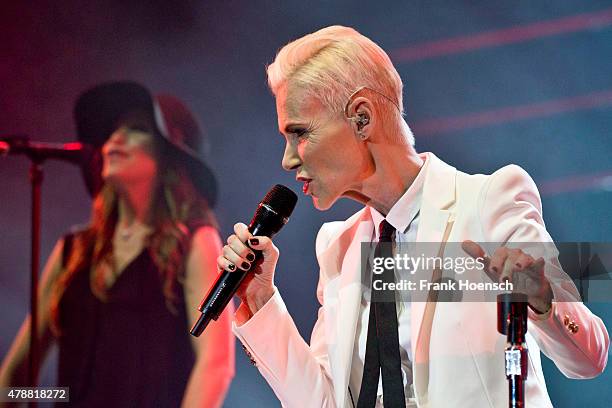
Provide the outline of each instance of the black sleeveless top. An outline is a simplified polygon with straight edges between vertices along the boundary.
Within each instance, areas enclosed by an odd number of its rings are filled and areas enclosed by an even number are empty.
[[[89,266],[78,272],[69,283],[59,304],[59,322],[62,334],[59,338],[58,386],[69,386],[70,407],[176,407],[180,405],[195,358],[188,331],[183,295],[181,286],[181,302],[177,306],[177,315],[172,314],[166,306],[162,288],[162,279],[147,249],[144,249],[123,271],[108,292],[108,301],[100,301],[92,292],[90,287]],[[70,248],[71,236],[65,236],[65,250]]]

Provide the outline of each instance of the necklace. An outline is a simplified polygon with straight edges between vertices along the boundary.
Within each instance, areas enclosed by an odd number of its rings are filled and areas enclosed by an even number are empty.
[[[119,238],[123,241],[128,241],[133,236],[134,230],[134,224],[131,225],[127,227],[121,227],[118,232],[119,236]]]
[[[128,226],[118,225],[116,231],[116,236],[120,242],[126,243],[130,241],[135,237],[146,237],[151,231],[151,227],[142,224],[138,222],[134,222]]]

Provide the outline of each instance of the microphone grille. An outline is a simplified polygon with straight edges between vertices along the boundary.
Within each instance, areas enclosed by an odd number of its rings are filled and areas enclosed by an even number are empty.
[[[266,204],[283,217],[288,217],[292,214],[297,202],[297,195],[291,190],[285,186],[278,184],[271,188],[261,202],[262,204]]]

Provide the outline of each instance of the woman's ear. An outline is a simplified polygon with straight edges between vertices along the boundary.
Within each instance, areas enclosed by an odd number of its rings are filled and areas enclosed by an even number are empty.
[[[355,133],[359,138],[359,139],[364,141],[370,138],[373,127],[374,118],[373,114],[372,103],[367,97],[357,97],[348,104],[346,111],[347,119],[350,121]]]

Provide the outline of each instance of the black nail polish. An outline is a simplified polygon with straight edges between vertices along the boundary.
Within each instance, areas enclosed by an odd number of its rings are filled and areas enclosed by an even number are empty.
[[[259,245],[259,240],[256,238],[250,238],[249,241],[251,245]]]
[[[250,268],[250,264],[247,262],[243,262],[241,265],[243,269],[248,269]]]
[[[247,254],[246,258],[251,262],[255,260],[255,258],[254,254],[250,253],[248,254]]]
[[[233,264],[229,264],[228,267],[228,268],[230,271],[234,271],[236,268],[237,267]]]

